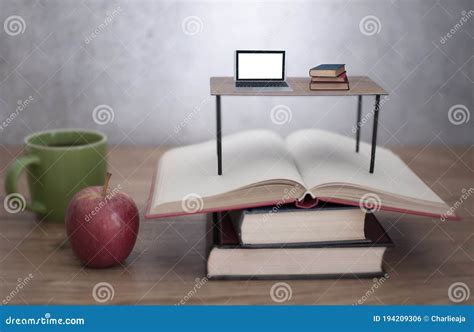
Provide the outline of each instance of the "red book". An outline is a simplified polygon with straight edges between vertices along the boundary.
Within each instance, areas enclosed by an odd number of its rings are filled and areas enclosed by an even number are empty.
[[[311,76],[311,82],[315,82],[334,83],[341,83],[348,82],[347,76],[345,72],[336,77],[327,77]]]

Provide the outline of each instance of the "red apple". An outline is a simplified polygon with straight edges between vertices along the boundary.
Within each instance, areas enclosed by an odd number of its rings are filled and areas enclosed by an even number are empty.
[[[76,193],[69,203],[66,214],[66,224],[67,234],[73,251],[83,264],[89,267],[98,268],[106,268],[123,262],[130,254],[136,241],[139,227],[139,213],[136,205],[132,199],[118,188],[108,191],[108,184],[111,174],[107,172],[107,176],[104,186],[88,187]]]

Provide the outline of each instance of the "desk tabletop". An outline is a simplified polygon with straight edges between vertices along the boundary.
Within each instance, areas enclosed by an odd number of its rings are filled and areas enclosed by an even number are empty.
[[[141,222],[136,246],[124,265],[102,270],[84,268],[74,256],[67,240],[64,224],[35,221],[33,214],[25,212],[14,214],[8,214],[0,203],[0,298],[5,299],[17,287],[19,278],[26,278],[30,273],[35,277],[9,300],[9,304],[97,304],[92,294],[93,287],[100,282],[106,282],[113,286],[114,296],[106,304],[176,304],[194,289],[197,277],[201,281],[206,272],[205,225],[206,215],[199,215],[152,220],[144,220],[143,214],[152,175],[163,149],[118,147],[109,149],[108,158],[109,168],[113,174],[110,187],[119,185],[134,198],[140,210]],[[474,291],[474,266],[473,262],[474,242],[473,230],[474,214],[471,196],[456,212],[464,219],[460,222],[441,222],[435,219],[381,212],[377,215],[396,245],[385,254],[384,263],[390,278],[380,285],[371,296],[365,296],[374,286],[373,279],[286,280],[293,290],[291,300],[283,304],[352,304],[363,298],[365,304],[451,304],[447,289],[455,282],[464,282]],[[414,148],[401,148],[394,151],[451,206],[460,198],[462,188],[472,181],[474,150],[469,147],[456,149]],[[237,281],[216,281],[200,282],[200,288],[185,302],[189,304],[274,304],[269,292],[276,280],[241,280]],[[21,151],[17,149],[3,149],[0,155],[0,170],[4,170]],[[20,183],[20,192],[27,193],[24,178]],[[4,171],[0,171],[0,188],[4,187]],[[474,304],[473,295],[464,304]],[[0,190],[0,198],[5,194]]]
[[[309,89],[310,79],[309,77],[288,77],[287,80],[288,84],[292,87],[293,91],[268,92],[268,91],[255,92],[255,91],[248,92],[240,90],[236,90],[233,77],[210,77],[210,95],[246,96],[348,96],[371,95],[388,95],[388,93],[380,86],[368,77],[366,76],[348,76],[350,90],[333,90],[317,91]]]

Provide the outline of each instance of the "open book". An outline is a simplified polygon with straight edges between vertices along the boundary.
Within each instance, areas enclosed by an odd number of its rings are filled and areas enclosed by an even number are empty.
[[[373,174],[368,172],[370,157],[370,145],[361,141],[360,152],[356,154],[354,139],[326,131],[312,129],[297,131],[284,139],[273,132],[265,130],[252,130],[228,136],[223,139],[223,175],[217,175],[216,140],[169,150],[160,158],[150,194],[146,218],[150,218],[238,209],[269,205],[280,205],[293,202],[298,206],[310,205],[317,200],[359,206],[373,211],[381,209],[430,216],[439,216],[446,213],[449,208],[399,157],[389,150],[378,146],[376,154],[376,168]]]

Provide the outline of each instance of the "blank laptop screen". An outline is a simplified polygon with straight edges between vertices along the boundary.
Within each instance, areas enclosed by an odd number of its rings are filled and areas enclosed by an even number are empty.
[[[284,52],[258,52],[254,53],[248,52],[237,52],[236,66],[237,64],[236,79],[239,80],[284,80]]]

